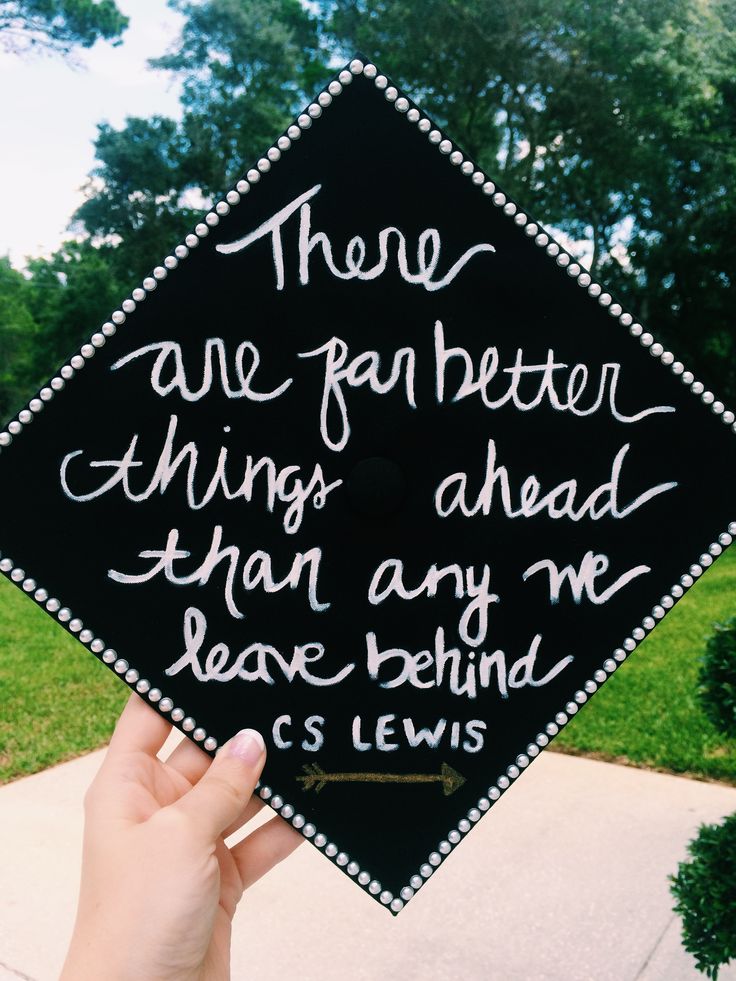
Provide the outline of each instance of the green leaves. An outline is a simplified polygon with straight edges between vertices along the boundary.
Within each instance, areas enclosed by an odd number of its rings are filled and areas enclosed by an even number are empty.
[[[358,47],[394,74],[505,189],[539,219],[566,232],[592,260],[593,272],[613,288],[702,380],[732,401],[736,396],[736,345],[729,308],[729,292],[736,274],[736,250],[729,229],[736,219],[736,203],[728,190],[736,181],[736,82],[736,17],[731,0],[705,4],[695,0],[535,0],[522,4],[501,0],[325,0],[319,5],[335,44],[344,56]]]
[[[701,707],[708,718],[717,729],[729,737],[736,737],[736,617],[732,617],[723,624],[715,624],[715,631],[707,641],[705,654],[702,661],[698,679],[699,686],[698,691]]]
[[[682,917],[683,931],[683,946],[695,958],[698,969],[708,977],[717,979],[720,968],[736,957],[736,815],[732,815],[719,825],[702,825],[697,836],[687,847],[692,860],[680,864],[676,875],[671,878],[671,891],[676,901],[674,909]]]
[[[736,957],[736,814],[729,816],[721,825],[704,825],[687,848],[692,860],[679,864],[677,876],[671,877],[671,891],[676,900],[675,911],[682,917],[683,947],[695,957],[698,969],[711,978],[717,978],[720,967]],[[701,707],[715,727],[729,737],[736,737],[736,616],[715,626],[715,631],[708,640],[700,669],[698,694]]]
[[[89,48],[100,38],[120,43],[120,37],[128,24],[128,18],[122,14],[113,0],[0,0],[0,46],[16,53],[23,53],[34,50],[45,50],[66,56],[76,47]]]
[[[181,36],[170,53],[152,62],[153,67],[173,72],[182,82],[182,119],[178,122],[164,118],[128,119],[121,131],[102,124],[95,147],[99,163],[87,187],[87,199],[75,216],[92,236],[116,244],[114,260],[117,276],[129,283],[141,278],[194,222],[195,216],[212,196],[218,195],[239,176],[245,162],[253,160],[289,122],[329,72],[318,22],[297,0],[210,0],[204,4],[175,0],[170,4],[187,17]],[[199,209],[188,205],[199,200]]]
[[[28,283],[22,275],[12,268],[7,258],[0,258],[0,417],[6,419],[16,410],[17,405],[25,401],[35,379],[33,360],[38,328],[29,307],[29,292]]]

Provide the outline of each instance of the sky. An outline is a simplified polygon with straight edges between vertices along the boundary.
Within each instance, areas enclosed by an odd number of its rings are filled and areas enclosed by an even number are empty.
[[[146,59],[166,53],[176,39],[183,18],[168,9],[164,0],[118,0],[118,6],[131,20],[120,47],[98,42],[92,49],[76,54],[76,68],[58,56],[15,56],[0,51],[0,255],[9,254],[14,265],[22,267],[25,257],[51,253],[65,237],[71,215],[83,199],[81,188],[94,163],[94,143],[97,122],[105,121],[120,127],[126,116],[179,115],[178,88],[168,74],[147,69]]]
[[[58,56],[18,56],[0,51],[0,256],[8,254],[16,268],[23,268],[27,257],[51,254],[70,233],[67,229],[72,215],[83,200],[82,186],[94,164],[94,143],[98,123],[105,121],[119,128],[127,116],[180,115],[179,87],[168,73],[152,71],[146,61],[169,50],[177,38],[184,18],[167,8],[165,0],[118,0],[118,6],[131,20],[119,48],[100,41],[89,51],[77,49],[74,65]],[[573,243],[557,231],[558,240],[580,256],[586,266],[590,258],[586,242]]]

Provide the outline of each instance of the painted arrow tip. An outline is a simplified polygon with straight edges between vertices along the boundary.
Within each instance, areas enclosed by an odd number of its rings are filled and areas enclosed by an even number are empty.
[[[441,772],[443,791],[444,795],[448,796],[452,794],[462,786],[466,781],[464,777],[457,771],[446,763],[441,764]]]

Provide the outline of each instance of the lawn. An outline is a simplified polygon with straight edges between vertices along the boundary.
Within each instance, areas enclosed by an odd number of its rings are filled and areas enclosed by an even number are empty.
[[[698,662],[713,624],[736,614],[736,551],[735,547],[723,555],[670,612],[664,620],[595,696],[591,704],[562,731],[553,744],[557,749],[655,768],[736,783],[736,740],[725,740],[709,723],[699,708],[696,692]]]
[[[35,772],[101,745],[109,738],[116,718],[128,697],[127,689],[110,670],[48,616],[37,604],[4,578],[0,576],[0,782]]]
[[[736,547],[718,561],[584,709],[557,738],[552,746],[561,750],[736,783],[736,742],[722,739],[699,710],[696,695],[697,664],[712,623],[736,613]],[[109,738],[114,722],[127,697],[127,687],[14,586],[1,579],[0,592],[0,783],[34,772],[101,745]]]

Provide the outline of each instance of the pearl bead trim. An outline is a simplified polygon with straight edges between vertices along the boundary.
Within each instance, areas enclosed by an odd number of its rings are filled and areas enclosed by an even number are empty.
[[[86,364],[137,308],[180,263],[220,221],[231,212],[291,146],[311,126],[360,73],[374,82],[377,92],[425,136],[449,162],[475,186],[561,268],[645,348],[685,384],[694,395],[736,433],[736,416],[640,325],[604,288],[503,192],[406,97],[373,65],[354,58],[327,86],[266,153],[206,215],[174,250],[131,294],[91,338],[0,433],[0,453]],[[369,874],[270,787],[258,782],[255,790],[265,802],[393,913],[399,913],[444,859],[539,754],[586,701],[616,671],[618,667],[732,541],[736,535],[735,520],[707,548],[653,608],[593,674],[534,739],[497,778],[487,792],[447,834],[396,897]],[[0,552],[0,571],[32,597],[129,685],[213,755],[219,742],[171,699],[110,648],[34,579]]]

